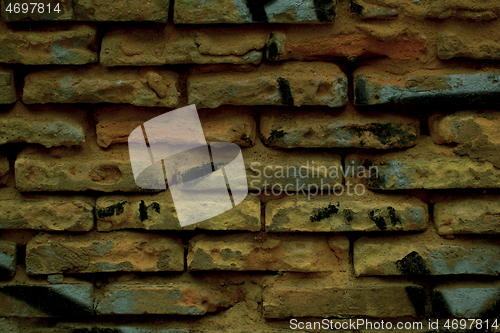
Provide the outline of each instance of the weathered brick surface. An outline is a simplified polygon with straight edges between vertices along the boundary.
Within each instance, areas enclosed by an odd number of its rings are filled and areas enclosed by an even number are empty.
[[[456,283],[454,284],[442,284],[433,289],[432,294],[432,301],[433,313],[435,317],[478,318],[491,319],[496,318],[500,301],[500,288],[497,283],[493,284],[479,283],[468,283],[462,284]]]
[[[305,196],[292,196],[281,199],[268,201],[265,206],[266,210],[265,219],[267,232],[322,232],[371,231],[421,231],[427,229],[428,217],[428,209],[426,204],[417,198],[410,198],[402,196],[390,196],[368,192],[361,196],[344,194],[339,196],[335,195],[328,196],[324,195],[309,198]]]
[[[480,161],[467,157],[458,156],[452,147],[435,145],[429,136],[421,136],[416,146],[404,151],[398,151],[385,154],[356,154],[348,155],[345,160],[346,180],[367,184],[371,189],[384,190],[411,189],[441,189],[464,188],[500,188],[500,171],[487,161]],[[362,171],[367,168],[367,166],[372,166],[372,173]]]
[[[434,214],[434,220],[439,234],[443,235],[460,234],[500,234],[500,198],[497,196],[475,196],[473,197],[459,197],[443,198],[436,203],[433,208]]]
[[[278,194],[287,194],[296,191],[300,193],[305,193],[319,189],[325,189],[338,190],[342,183],[342,164],[340,155],[328,152],[314,152],[305,150],[301,150],[290,152],[267,148],[259,140],[254,147],[242,149],[243,156],[246,168],[249,186],[249,190],[254,191],[260,191],[264,189],[271,190]]]
[[[34,195],[22,196],[18,193],[7,193],[8,189],[4,189],[1,193],[5,193],[9,196],[9,200],[0,200],[0,229],[26,229],[56,231],[90,231],[94,225],[94,211],[95,199],[90,197],[76,196],[60,196]]]
[[[498,4],[494,1],[489,1],[477,2],[473,0],[463,0],[459,1],[449,0],[445,0],[426,2],[407,0],[397,1],[385,0],[377,1],[376,4],[358,0],[350,1],[352,11],[358,13],[362,16],[366,12],[366,18],[376,18],[378,19],[392,17],[395,10],[398,15],[401,14],[421,20],[428,18],[437,19],[457,18],[461,20],[488,21],[496,19],[500,10]]]
[[[105,151],[96,145],[96,137],[87,137],[86,141],[81,148],[70,149],[66,148],[59,148],[50,150],[40,147],[28,146],[18,154],[15,165],[16,188],[22,192],[41,191],[71,191],[94,190],[107,192],[118,191],[144,191],[137,186],[134,180],[131,168],[128,146],[118,145]]]
[[[261,135],[267,146],[283,148],[321,148],[348,147],[382,149],[401,148],[415,145],[418,138],[420,126],[418,119],[392,114],[361,114],[353,109],[338,114],[333,114],[327,111],[308,112],[296,111],[292,112],[274,111],[261,112],[260,127]]]
[[[286,33],[276,31],[272,32],[268,41],[266,51],[266,58],[272,61],[294,60],[319,61],[328,61],[334,58],[346,58],[351,61],[361,58],[371,57],[377,55],[383,55],[393,59],[417,59],[425,57],[427,42],[423,37],[411,38],[405,35],[400,35],[390,39],[354,33],[339,33],[334,29],[328,27],[320,28],[314,27],[314,31],[311,27],[303,27],[296,26],[287,28]]]
[[[89,316],[93,314],[92,283],[86,283],[64,284],[55,284],[51,285],[43,284],[13,284],[0,286],[0,292],[3,300],[0,304],[0,316],[5,317],[23,317],[27,318],[32,317],[76,317]]]
[[[173,71],[156,68],[124,69],[111,70],[98,66],[93,66],[83,69],[68,68],[57,70],[43,70],[30,73],[26,76],[23,93],[23,102],[27,104],[42,103],[120,103],[153,107],[174,107],[178,104],[177,76]]]
[[[0,117],[0,144],[19,142],[34,143],[40,144],[48,148],[55,146],[68,146],[79,145],[85,141],[84,125],[87,121],[84,110],[78,110],[70,108],[44,107],[37,106],[30,109],[20,102],[17,102],[12,109],[7,112],[2,113]]]
[[[242,300],[243,295],[233,288],[219,288],[212,286],[208,286],[185,283],[176,283],[175,285],[169,284],[113,284],[107,287],[104,292],[96,300],[96,313],[100,315],[111,314],[157,314],[180,315],[203,315],[208,312],[215,312],[232,306],[238,301]]]
[[[196,104],[198,108],[215,108],[221,105],[285,105],[290,106],[313,105],[324,105],[332,107],[339,107],[347,104],[347,78],[337,65],[320,62],[287,62],[280,64],[263,64],[257,67],[233,67],[231,71],[218,71],[203,73],[194,73],[188,77],[187,85],[189,104]]]
[[[200,235],[190,239],[190,248],[187,259],[190,270],[266,271],[292,271],[299,272],[346,271],[349,263],[349,240],[343,236],[336,236],[329,238],[321,237],[281,235],[267,235],[237,234],[218,236]]]
[[[490,59],[491,60],[500,60],[500,44],[494,39],[486,39],[477,44],[474,40],[474,36],[470,34],[465,35],[461,33],[459,34],[452,32],[441,32],[438,36],[437,42],[439,59],[448,60],[454,58]]]
[[[27,30],[14,31],[6,28],[2,29],[0,21],[0,43],[3,47],[0,51],[0,62],[4,63],[34,65],[80,65],[90,63],[94,63],[98,61],[97,49],[96,44],[97,30],[95,27],[87,25],[76,25],[59,28],[43,28],[31,31]]]
[[[247,198],[233,209],[205,221],[184,227],[180,225],[172,198],[168,190],[159,194],[149,195],[121,196],[117,195],[101,197],[97,199],[96,207],[97,227],[98,231],[106,231],[122,229],[170,230],[192,230],[196,229],[215,230],[234,230],[257,231],[261,230],[261,210],[259,198],[253,195],[248,195]],[[216,205],[210,201],[210,197],[204,196],[207,203],[207,209]]]
[[[332,313],[341,318],[366,316],[377,318],[417,317],[424,313],[425,297],[424,288],[418,285],[402,282],[393,282],[389,283],[384,281],[360,282],[342,285],[335,281],[327,283],[312,280],[308,283],[298,283],[298,281],[288,281],[284,279],[279,280],[267,286],[263,295],[263,310],[265,318],[321,317],[325,318],[330,317]]]
[[[335,18],[336,0],[317,1],[311,0],[279,0],[272,3],[250,1],[246,2],[234,0],[215,1],[187,0],[178,0],[174,2],[174,23],[179,24],[229,23],[251,23],[256,22],[267,23],[307,23],[312,24],[326,22],[334,22]]]
[[[402,275],[413,276],[466,274],[479,275],[498,275],[500,271],[500,246],[493,241],[483,240],[458,240],[454,241],[437,238],[425,239],[424,235],[410,237],[406,236],[369,238],[365,237],[359,239],[354,242],[354,268],[357,276],[378,275]]]
[[[13,242],[9,241],[0,241],[0,279],[8,279],[14,276],[16,268],[17,260],[17,244]]]
[[[390,72],[370,66],[356,68],[354,75],[354,104],[359,105],[400,104],[475,104],[498,103],[498,97],[500,93],[500,73],[498,69],[492,68],[487,68],[470,73],[465,73],[463,68],[431,70],[422,70],[418,72],[401,74]]]
[[[137,29],[116,29],[106,33],[103,39],[100,57],[100,62],[106,66],[157,66],[167,64],[187,64],[191,63],[206,64],[228,63],[233,64],[259,64],[263,56],[263,52],[269,33],[263,28],[250,29],[246,26],[235,28],[216,27],[218,28],[207,27],[202,29],[183,28],[169,24],[162,28],[158,27]],[[225,38],[220,38],[221,34]]]
[[[443,115],[439,114],[432,115],[429,119],[429,127],[432,140],[437,144],[458,143],[454,150],[457,155],[470,157],[477,160],[491,162],[496,168],[500,168],[500,156],[496,153],[500,149],[498,129],[500,125],[500,113],[495,111],[460,111],[455,113]]]
[[[26,270],[28,274],[84,273],[132,271],[154,272],[163,271],[182,271],[184,267],[184,250],[181,240],[169,236],[128,232],[94,233],[75,236],[40,234],[29,242],[26,249]]]
[[[33,11],[33,6],[30,5],[26,13],[22,13],[22,9],[19,13],[15,13],[13,5],[14,6],[16,3],[20,5],[24,2],[13,0],[2,0],[1,4],[2,8],[2,18],[5,22],[26,21],[63,21],[74,20],[73,4],[73,0],[67,0],[63,1],[57,0],[43,0],[37,1],[37,6]],[[38,8],[38,3],[44,4],[43,10]],[[6,10],[10,3],[12,11],[11,13]],[[54,9],[59,9],[61,12],[54,11]],[[50,12],[48,6],[50,4]],[[40,14],[39,10],[42,11]]]
[[[79,0],[74,2],[74,12],[76,20],[87,21],[150,21],[164,23],[168,22],[168,12],[170,0],[157,0],[146,2],[139,0],[121,0],[109,2],[105,1]]]
[[[14,84],[14,73],[12,69],[8,69],[6,68],[0,67],[0,104],[9,104],[13,103],[17,100],[15,87]]]
[[[198,112],[207,142],[231,142],[243,146],[253,146],[256,139],[256,122],[251,109],[243,107],[230,106],[228,107],[222,107],[215,110],[207,109],[198,110]],[[132,131],[146,121],[162,114],[168,111],[169,109],[136,107],[127,105],[100,108],[94,114],[97,124],[96,126],[98,145],[105,148],[111,145],[128,142],[128,137]]]

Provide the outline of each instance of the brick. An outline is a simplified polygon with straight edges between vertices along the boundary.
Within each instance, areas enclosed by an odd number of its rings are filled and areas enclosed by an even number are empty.
[[[12,69],[8,69],[6,68],[0,67],[0,104],[11,104],[17,101],[15,86],[14,85],[14,73]]]
[[[207,142],[231,142],[243,146],[254,146],[256,139],[256,123],[252,112],[249,108],[229,106],[231,107],[222,107],[214,110],[208,109],[197,110],[202,125]],[[149,108],[121,105],[101,108],[97,110],[94,114],[97,123],[96,127],[98,142],[99,146],[106,148],[112,144],[128,143],[128,137],[132,131],[146,121],[162,114],[168,111],[162,108]]]
[[[69,68],[37,71],[29,73],[25,79],[23,98],[25,104],[43,103],[119,103],[153,107],[174,107],[178,104],[177,75],[171,71],[157,68],[121,69],[112,70],[98,66],[91,66],[84,69],[75,69]]]
[[[90,231],[94,225],[94,213],[95,199],[90,197],[74,196],[27,195],[23,196],[16,191],[9,191],[5,188],[2,192],[3,195],[8,195],[9,200],[0,200],[0,229],[25,229],[55,231]]]
[[[281,150],[277,150],[265,147],[259,140],[254,147],[242,149],[242,151],[248,178],[249,190],[254,191],[270,190],[280,194],[297,191],[304,194],[310,191],[316,191],[317,194],[318,189],[331,190],[339,190],[342,185],[342,164],[340,155],[328,152],[319,152],[304,150],[285,151]]]
[[[5,317],[67,317],[71,316],[80,317],[93,315],[92,283],[86,283],[63,284],[55,284],[51,285],[43,284],[13,284],[0,286],[0,290],[3,300],[0,304],[0,316]]]
[[[444,19],[452,17],[455,17],[459,19],[465,19],[479,21],[486,21],[496,19],[500,10],[495,1],[486,1],[479,3],[469,0],[458,3],[452,0],[442,0],[440,1],[427,3],[424,7],[427,17],[438,19]]]
[[[447,146],[442,146],[434,144],[429,136],[421,136],[416,146],[404,151],[399,151],[383,154],[365,154],[361,153],[348,155],[345,159],[346,181],[365,184],[371,189],[384,190],[413,189],[443,189],[466,188],[500,188],[500,172],[488,161],[481,162],[468,157],[461,157],[454,153],[454,148]]]
[[[189,76],[187,82],[187,88],[189,100],[189,104],[196,104],[198,108],[215,108],[221,105],[285,105],[290,106],[313,105],[326,105],[332,107],[339,107],[347,104],[347,78],[338,66],[330,63],[316,62],[288,62],[279,64],[263,64],[252,69],[234,67],[228,71],[219,71],[204,73],[194,73]]]
[[[434,213],[434,220],[439,234],[443,235],[462,234],[500,234],[500,201],[498,196],[475,196],[473,197],[457,197],[443,198],[436,202],[433,209]]]
[[[294,281],[290,279],[277,279],[276,282],[268,284],[264,290],[263,299],[263,313],[265,318],[269,318],[320,317],[326,318],[334,315],[341,318],[356,317],[392,318],[405,317],[418,317],[424,314],[425,298],[424,287],[406,282],[392,282],[378,281],[350,283],[343,285],[336,280],[325,284],[324,279],[317,281],[313,279],[299,281]]]
[[[370,3],[360,0],[350,0],[350,8],[351,12],[356,13],[363,19],[389,19],[399,15],[399,13],[397,8],[385,6],[382,6]]]
[[[232,306],[237,302],[243,300],[242,294],[233,288],[225,286],[226,287],[198,285],[189,283],[161,284],[129,284],[122,283],[106,286],[105,291],[96,298],[96,313],[100,315],[119,314],[123,315],[144,314],[158,314],[179,315],[198,316],[207,313],[219,311]]]
[[[469,34],[464,35],[463,33],[457,34],[449,31],[439,33],[437,38],[438,56],[441,60],[447,60],[457,58],[486,59],[491,60],[500,60],[500,43],[495,41],[499,39],[491,39],[491,34],[489,39],[481,38],[478,44],[474,39],[475,35]]]
[[[481,283],[453,283],[449,284],[443,284],[439,285],[432,290],[432,305],[434,317],[476,318],[495,318],[498,313],[500,301],[500,288],[497,283],[493,284]]]
[[[85,137],[84,128],[82,124],[86,123],[85,115],[85,111],[65,107],[64,109],[55,107],[49,107],[39,106],[29,109],[21,102],[17,102],[11,110],[2,113],[0,119],[0,144],[23,142],[40,144],[48,148],[55,146],[69,146],[78,145],[85,141]]]
[[[205,27],[201,29],[183,28],[169,24],[163,27],[124,29],[116,29],[106,33],[102,42],[100,61],[106,66],[160,66],[166,64],[217,64],[221,63],[236,64],[259,64],[263,56],[263,51],[269,34],[266,29],[258,27],[249,30],[248,26],[227,28],[221,27]],[[221,35],[226,37],[221,39]]]
[[[484,275],[498,275],[500,271],[500,246],[493,241],[485,240],[445,240],[437,236],[427,240],[425,233],[421,235],[371,238],[365,237],[359,239],[354,242],[354,269],[357,276],[390,275],[422,276],[435,275],[452,275],[461,274]]]
[[[492,111],[461,111],[451,114],[437,114],[430,116],[429,121],[430,134],[433,141],[437,144],[457,143],[458,144],[453,151],[460,156],[466,156],[481,161],[487,161],[492,163],[495,167],[500,168],[500,157],[496,152],[500,150],[499,137],[497,129],[500,124],[500,112]]]
[[[8,279],[14,276],[16,268],[17,260],[17,244],[13,242],[9,241],[0,241],[0,279]]]
[[[417,104],[451,104],[455,105],[486,104],[493,104],[498,103],[500,94],[500,70],[492,68],[477,69],[474,74],[464,73],[464,68],[455,68],[432,70],[422,70],[415,72],[401,74],[387,71],[376,67],[364,66],[354,70],[354,104],[359,105],[404,104],[412,105]],[[385,65],[391,65],[388,61]]]
[[[400,196],[390,196],[368,192],[362,196],[348,195],[324,195],[312,197],[302,196],[291,196],[266,202],[265,210],[266,232],[326,232],[371,231],[421,231],[427,229],[428,219],[428,209],[426,204],[419,199]]]
[[[235,234],[219,236],[200,235],[190,239],[190,247],[187,259],[189,271],[204,270],[251,271],[284,271],[303,272],[346,271],[349,265],[349,240],[343,236],[335,236],[331,238],[309,236],[305,235],[296,236],[288,235],[268,235],[256,236],[249,234]]]
[[[38,7],[33,11],[31,5],[26,13],[16,13],[13,11],[10,13],[6,11],[8,5],[14,6],[16,3],[20,4],[23,3],[15,0],[2,0],[1,4],[2,6],[2,18],[5,22],[28,21],[63,21],[74,20],[73,4],[73,0],[67,0],[63,1],[57,0],[41,0],[36,3],[44,3],[44,11],[39,14]],[[54,9],[59,9],[61,12],[54,11]],[[48,10],[50,4],[50,13]]]
[[[336,58],[341,58],[353,61],[359,58],[364,58],[376,56],[386,56],[391,59],[421,59],[425,56],[427,43],[426,39],[422,36],[411,38],[406,35],[399,35],[389,39],[381,37],[377,35],[366,35],[352,32],[340,33],[337,30],[326,27],[319,29],[316,27],[297,27],[289,27],[285,33],[276,31],[271,34],[267,44],[266,53],[267,60],[276,61],[290,60],[309,61],[329,61]]]
[[[335,18],[336,0],[319,1],[311,0],[279,0],[272,3],[251,2],[247,2],[231,0],[218,1],[184,0],[178,0],[174,2],[174,23],[179,24],[234,23],[253,23],[257,22],[264,23],[306,23],[310,24],[335,22]]]
[[[26,250],[26,273],[31,274],[85,273],[132,271],[150,272],[167,271],[182,271],[184,267],[184,251],[181,239],[160,235],[146,234],[122,231],[113,233],[93,233],[73,236],[50,234],[40,234],[28,242]]]
[[[45,191],[77,191],[92,190],[108,192],[118,191],[131,192],[138,192],[145,191],[136,185],[131,168],[128,147],[123,145],[118,145],[105,150],[97,146],[95,137],[87,134],[86,141],[80,148],[58,148],[50,150],[42,147],[28,146],[18,154],[15,164],[16,188],[22,192]]]
[[[74,2],[74,11],[76,20],[85,21],[148,21],[164,23],[168,21],[169,0],[157,0],[146,2],[139,0],[121,0],[110,2],[104,1],[100,2],[89,0],[79,0]]]
[[[343,113],[336,114],[326,111],[312,111],[306,113],[302,111],[277,111],[261,112],[260,125],[260,132],[265,144],[272,147],[287,148],[327,148],[348,147],[380,149],[402,148],[412,146],[416,144],[420,131],[420,121],[415,118],[393,114],[364,114],[347,107]]]
[[[87,25],[74,25],[60,28],[39,28],[35,31],[24,30],[14,31],[8,29],[3,31],[0,27],[0,43],[3,47],[0,51],[0,62],[14,64],[37,65],[81,65],[89,63],[96,63],[99,59],[96,51],[97,31],[95,27]]]
[[[499,9],[495,1],[483,1],[479,3],[473,0],[463,0],[459,2],[452,0],[445,0],[425,2],[409,0],[394,1],[388,0],[379,0],[374,4],[367,2],[358,0],[350,1],[352,11],[362,14],[366,13],[366,18],[375,19],[379,19],[390,18],[393,13],[391,10],[395,10],[398,15],[402,14],[406,17],[412,17],[420,20],[427,19],[445,19],[453,17],[464,20],[486,21],[493,20],[498,17]]]
[[[187,226],[182,227],[179,223],[172,198],[169,190],[157,194],[126,196],[117,195],[101,197],[97,199],[96,207],[97,227],[98,231],[105,231],[125,229],[168,230],[192,230],[196,229],[213,230],[230,230],[253,231],[260,231],[261,227],[261,210],[259,198],[253,195],[248,195],[245,200],[232,209],[205,221]],[[215,204],[207,201],[207,209]]]

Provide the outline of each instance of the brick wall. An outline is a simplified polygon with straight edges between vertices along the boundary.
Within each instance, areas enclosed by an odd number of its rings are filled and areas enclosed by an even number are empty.
[[[500,4],[493,0],[281,0],[267,1],[213,0],[42,1],[44,11],[13,12],[20,1],[3,0],[0,35],[0,332],[84,333],[295,332],[289,319],[305,323],[329,318],[346,332],[374,330],[343,325],[356,318],[388,322],[423,323],[423,328],[384,330],[398,332],[438,332],[427,324],[439,318],[442,331],[466,331],[445,326],[448,319],[496,319],[500,312],[500,111]],[[135,184],[127,144],[128,134],[146,120],[189,104],[197,106],[207,141],[233,142],[241,147],[251,192],[236,208],[201,223],[181,228],[170,191],[146,191]],[[329,331],[304,328],[303,332]]]

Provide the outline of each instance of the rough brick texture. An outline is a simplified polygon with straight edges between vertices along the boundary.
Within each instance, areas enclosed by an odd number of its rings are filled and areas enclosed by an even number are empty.
[[[167,64],[216,64],[220,63],[243,64],[259,64],[263,57],[263,50],[266,45],[268,34],[266,30],[261,28],[251,29],[245,26],[239,28],[209,27],[202,29],[182,28],[169,24],[165,28],[119,29],[109,32],[104,37],[100,57],[101,62],[106,66],[157,66]],[[226,36],[221,40],[220,35]]]
[[[249,68],[234,68],[233,71],[223,72],[193,73],[188,79],[187,87],[190,104],[195,104],[200,108],[204,107],[215,108],[221,105],[283,105],[290,106],[313,105],[326,105],[332,107],[339,107],[347,104],[347,78],[337,65],[326,63],[311,63],[287,62],[286,63],[273,65],[263,64],[253,70]],[[218,89],[211,89],[215,85]]]
[[[416,285],[404,283],[385,283],[381,281],[356,285],[336,285],[338,281],[333,282],[332,285],[312,284],[297,284],[298,281],[280,279],[267,286],[264,292],[264,315],[268,318],[313,317],[328,317],[330,313],[335,313],[341,317],[356,317],[361,315],[378,318],[409,316],[417,317],[422,314],[425,295],[423,287]],[[379,304],[387,304],[383,308]]]
[[[355,181],[360,181],[372,189],[383,190],[414,189],[486,188],[498,188],[500,184],[500,171],[490,161],[482,161],[465,156],[460,156],[454,153],[454,148],[447,146],[440,146],[433,143],[430,137],[421,136],[417,145],[411,149],[377,155],[360,153],[347,156],[345,161],[346,174]],[[372,167],[372,172],[363,172],[366,166]]]
[[[427,229],[428,217],[428,210],[426,204],[416,198],[410,198],[372,194],[357,196],[352,191],[349,196],[347,192],[341,195],[337,195],[308,198],[307,196],[291,197],[266,202],[266,231],[271,232],[327,232],[366,231],[421,231]]]
[[[135,271],[182,271],[184,266],[183,247],[180,240],[170,237],[162,237],[158,235],[138,234],[127,232],[105,234],[90,234],[79,236],[66,236],[42,234],[30,241],[27,246],[26,267],[28,274],[52,274],[74,272],[85,272],[89,273],[100,272]]]
[[[419,123],[417,119],[390,114],[384,115],[360,114],[353,110],[348,110],[338,115],[334,114],[330,111],[326,112],[281,112],[277,111],[263,112],[260,119],[261,127],[261,134],[266,144],[273,147],[288,148],[302,147],[307,148],[321,148],[348,147],[382,149],[401,148],[415,145],[419,134]]]
[[[191,230],[195,229],[216,230],[235,230],[258,231],[261,229],[261,212],[260,201],[255,195],[248,195],[247,198],[233,209],[215,217],[199,223],[184,227],[180,225],[172,198],[168,190],[159,194],[149,195],[122,196],[112,195],[98,198],[96,205],[97,227],[98,231],[104,231],[124,229],[169,230]],[[209,198],[206,198],[207,204],[213,206],[214,204],[210,202]]]
[[[439,234],[443,235],[460,234],[500,234],[500,206],[498,196],[476,196],[472,198],[468,197],[451,197],[443,198],[434,205],[434,220]]]
[[[140,106],[173,107],[178,104],[177,79],[176,74],[167,70],[151,68],[109,70],[103,67],[95,66],[82,71],[73,69],[65,69],[50,71],[42,71],[29,73],[25,80],[25,86],[23,96],[23,102],[28,104],[43,103],[122,103]]]
[[[1,192],[3,196],[8,196],[9,200],[0,200],[0,229],[25,229],[55,231],[73,231],[77,232],[90,231],[94,225],[94,211],[95,199],[82,196],[49,196],[31,195],[23,196],[18,193],[5,189]]]
[[[349,243],[346,237],[340,237],[317,239],[305,237],[271,235],[267,236],[256,236],[248,234],[246,235],[229,235],[213,237],[202,235],[192,239],[188,256],[188,266],[190,270],[219,270],[242,271],[246,270],[255,271],[293,271],[297,272],[347,270]]]
[[[96,50],[96,44],[97,30],[94,26],[82,25],[71,26],[60,28],[54,28],[40,29],[40,31],[13,31],[6,28],[2,29],[0,21],[0,42],[2,45],[2,50],[0,50],[0,62],[4,63],[34,65],[80,65],[97,62],[98,58]]]
[[[404,275],[415,276],[438,275],[473,274],[482,275],[498,275],[500,271],[498,260],[500,253],[500,248],[498,244],[492,241],[477,240],[463,241],[442,241],[438,243],[436,238],[428,240],[422,237],[415,237],[402,236],[393,238],[386,237],[370,238],[364,237],[354,242],[354,268],[357,276],[374,275]]]
[[[0,144],[22,142],[39,144],[49,148],[56,146],[72,146],[82,144],[85,140],[85,136],[83,124],[86,122],[85,111],[71,108],[51,107],[33,107],[29,109],[21,102],[17,102],[13,108],[8,112],[3,113],[0,123]]]

